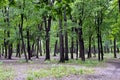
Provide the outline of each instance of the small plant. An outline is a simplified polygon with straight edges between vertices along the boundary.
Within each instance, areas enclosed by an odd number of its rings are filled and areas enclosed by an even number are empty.
[[[92,60],[91,59],[87,60],[84,62],[80,60],[70,60],[65,63],[70,64],[82,65],[88,67],[95,67],[100,65],[104,62],[100,62],[96,60]]]
[[[59,78],[64,76],[68,76],[72,74],[79,75],[79,74],[83,74],[92,73],[93,71],[94,70],[83,69],[72,67],[65,66],[59,65],[61,66],[53,66],[52,68],[44,69],[40,69],[39,71],[29,72],[28,75],[27,80],[34,80],[46,77],[52,77]]]
[[[12,69],[5,69],[2,67],[0,67],[0,80],[13,80],[13,76],[14,76]]]
[[[4,64],[2,63],[4,62],[0,61],[0,65]]]

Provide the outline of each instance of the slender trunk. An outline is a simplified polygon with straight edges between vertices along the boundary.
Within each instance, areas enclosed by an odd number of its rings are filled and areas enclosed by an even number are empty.
[[[64,44],[63,33],[62,29],[63,31],[62,24],[62,19],[59,19],[59,31],[60,29],[59,36],[60,41],[59,39],[60,47],[60,62],[65,62],[64,55]]]
[[[56,56],[57,50],[58,40],[56,40],[54,50],[54,56]]]
[[[7,50],[7,45],[6,38],[4,38],[4,43],[5,53],[5,57],[6,59],[8,55]],[[5,34],[5,31],[4,32]]]
[[[31,50],[32,57],[34,53],[35,48],[34,50],[35,44],[35,42],[33,42]]]
[[[12,55],[12,44],[9,45],[9,49],[8,52],[9,50],[8,59],[11,59]]]
[[[78,40],[76,38],[76,61],[78,58]]]
[[[117,53],[119,53],[119,47],[117,47]]]
[[[95,40],[93,39],[94,44],[93,45],[93,49],[94,51],[93,52],[95,58],[96,56],[96,51]]]
[[[20,13],[22,14],[20,15],[21,17],[21,23],[19,25],[19,31],[21,38],[22,44],[22,48],[24,52],[24,57],[25,55],[26,62],[28,62],[27,54],[26,53],[24,40],[23,34],[23,30],[24,20],[24,13]],[[20,6],[20,9],[24,10],[22,11],[24,12],[25,4],[25,0],[23,0],[23,7],[21,8]]]
[[[73,55],[74,49],[74,40],[72,35],[71,42],[71,50],[70,48],[71,52],[70,50],[71,54],[71,59],[74,59]],[[74,32],[74,29],[72,27],[72,32]]]
[[[107,48],[108,47],[104,46],[104,53],[107,53]]]
[[[36,58],[39,58],[39,38],[37,38],[37,49],[36,53],[37,51]]]
[[[117,58],[116,51],[116,38],[114,38],[114,58]]]
[[[20,43],[17,43],[17,44],[16,48],[17,46],[16,51],[16,57],[20,56],[18,57],[20,58],[21,57],[20,50]]]
[[[66,28],[65,33],[65,51],[64,49],[65,53],[65,60],[68,61],[69,60],[68,53],[68,39],[67,26],[67,21],[66,10],[66,6],[64,9],[64,27]]]
[[[2,47],[2,55],[3,57],[5,52],[4,49],[4,44]]]
[[[39,40],[40,42],[39,46],[40,52],[40,56],[42,56],[42,45],[41,40]]]
[[[50,35],[49,31],[50,33],[51,23],[52,18],[53,17],[49,16],[48,21],[48,26],[47,24],[46,17],[44,17],[45,24],[46,34],[46,56],[45,60],[50,60],[50,46],[49,48],[50,42]]]
[[[9,7],[5,7],[6,17],[7,17],[6,20],[7,26],[9,29],[10,25],[9,12]],[[12,53],[11,49],[11,45],[12,45],[9,40],[7,40],[8,46],[8,59],[11,59],[12,54],[11,51]],[[10,30],[8,30],[7,33],[7,37],[10,38]]]
[[[19,30],[22,42],[22,48],[24,52],[24,57],[25,55],[26,62],[28,62],[27,54],[26,53],[24,40],[23,33],[23,18],[24,14],[21,14],[21,25],[19,25]]]
[[[107,53],[110,53],[109,48],[108,46],[107,49]]]
[[[101,60],[104,60],[104,58],[103,55],[104,57],[103,50],[102,39],[101,32],[100,33],[100,43],[101,55]]]
[[[80,56],[82,61],[85,61],[85,57],[84,48],[84,42],[83,38],[82,25],[82,20],[80,20],[79,24],[80,28],[78,28],[79,37],[79,41],[80,51]]]
[[[3,44],[5,52],[4,56],[6,59],[8,54],[7,51],[7,45],[6,34],[6,30],[4,30],[4,44]],[[6,19],[6,15],[7,11],[6,10],[6,6],[4,10],[2,10],[4,19],[5,24],[7,22]]]
[[[97,35],[98,43],[97,41],[98,45],[98,61],[102,60],[101,59],[101,53],[100,40],[100,19],[97,17],[96,25],[97,23],[96,27],[97,25]]]
[[[88,54],[88,58],[91,58],[91,34],[89,37],[89,49]]]
[[[49,32],[46,32],[46,56],[45,60],[50,60],[50,56],[49,43],[50,41],[49,36]]]
[[[100,53],[100,45],[99,34],[98,37],[98,60],[100,61],[101,60]]]
[[[33,55],[31,55],[30,42],[30,33],[28,29],[27,32],[27,49],[28,55],[28,59],[31,60],[31,56]]]

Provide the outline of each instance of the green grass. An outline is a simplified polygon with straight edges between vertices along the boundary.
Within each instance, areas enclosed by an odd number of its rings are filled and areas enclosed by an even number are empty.
[[[26,62],[26,60],[25,59],[21,59],[16,62],[22,64],[24,63],[31,63],[31,64],[35,62],[32,62],[34,61],[28,60],[28,62]]]
[[[47,60],[43,63],[47,64],[56,63],[60,62],[59,61],[55,59],[50,59],[52,60]]]
[[[0,65],[4,64],[2,63],[4,62],[0,61]]]
[[[40,78],[51,77],[60,78],[64,76],[69,76],[71,74],[77,75],[84,74],[92,73],[95,71],[91,69],[86,69],[80,68],[76,67],[78,68],[68,66],[64,66],[60,65],[61,66],[53,66],[52,68],[42,69],[41,69],[37,71],[31,71],[28,73],[27,80],[37,80],[38,79],[39,80]]]
[[[99,62],[97,58],[92,58],[90,59],[86,59],[84,63],[84,61],[81,61],[81,59],[75,60],[77,59],[69,59],[69,61],[65,61],[65,64],[78,65],[89,67],[95,67],[100,66],[104,66],[104,63],[106,59],[105,60],[100,62],[100,60]],[[63,63],[59,63],[59,60],[51,59],[49,62],[48,60],[43,63],[47,64],[61,64]],[[106,54],[105,56],[107,56]]]
[[[105,61],[99,62],[98,60],[94,59],[86,59],[86,61],[84,62],[80,60],[70,60],[65,63],[71,64],[80,65],[88,67],[95,67],[103,64],[104,62]]]
[[[14,76],[12,69],[6,69],[2,67],[0,67],[0,80],[13,80]]]

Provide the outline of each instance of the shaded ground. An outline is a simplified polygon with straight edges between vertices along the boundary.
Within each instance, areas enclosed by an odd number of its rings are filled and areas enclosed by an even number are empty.
[[[104,63],[105,67],[102,67],[100,66],[92,68],[95,70],[95,73],[90,75],[75,75],[65,76],[61,78],[58,79],[54,78],[43,78],[39,80],[120,80],[120,60],[118,59],[111,59],[113,60],[108,60]],[[19,60],[16,58],[15,58],[12,60],[7,60],[1,59],[0,61],[4,62],[2,63],[4,64],[0,65],[6,68],[12,68],[15,72],[16,78],[15,76],[14,80],[26,80],[27,72],[33,70],[31,71],[42,69],[40,68],[45,68],[52,67],[54,65],[58,65],[58,63],[44,63],[44,57],[40,57],[39,59],[34,59],[33,57],[33,61],[32,61],[29,63],[23,63],[25,62],[21,60],[23,59]],[[68,65],[67,63],[67,67],[68,66],[85,67],[84,66],[78,65]],[[52,57],[55,59],[57,59],[57,57]],[[66,64],[60,64],[62,65],[66,65]]]

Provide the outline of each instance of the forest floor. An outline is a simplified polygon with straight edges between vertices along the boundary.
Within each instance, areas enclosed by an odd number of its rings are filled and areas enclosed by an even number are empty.
[[[108,59],[104,61],[103,65],[98,66],[94,67],[85,66],[73,64],[72,65],[70,64],[65,64],[67,63],[62,64],[58,63],[45,63],[44,58],[45,57],[41,57],[38,59],[34,59],[33,57],[33,61],[28,62],[30,63],[25,63],[22,58],[21,60],[20,60],[16,58],[14,58],[11,60],[7,60],[1,59],[0,61],[4,62],[1,64],[3,65],[0,65],[1,66],[5,68],[9,68],[13,70],[14,70],[15,77],[14,80],[26,80],[27,74],[28,76],[27,72],[29,71],[33,71],[46,68],[51,67],[54,65],[58,65],[59,67],[59,65],[70,66],[75,66],[81,68],[85,67],[86,68],[90,68],[94,69],[94,73],[90,74],[77,75],[73,75],[65,76],[61,78],[42,78],[39,80],[120,80],[120,59]],[[54,59],[58,59],[58,57],[53,57]]]

